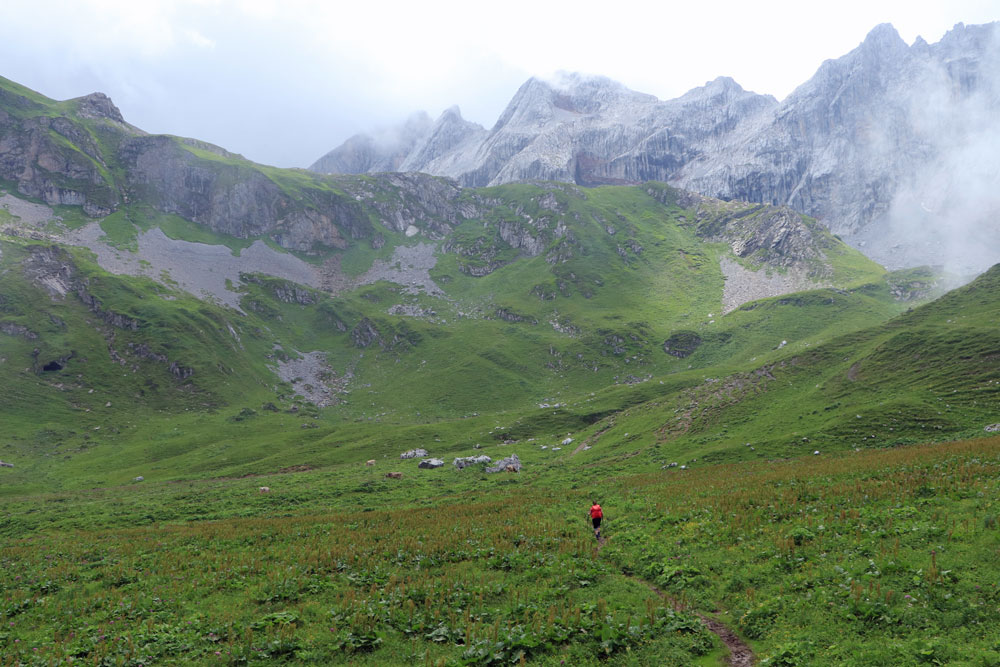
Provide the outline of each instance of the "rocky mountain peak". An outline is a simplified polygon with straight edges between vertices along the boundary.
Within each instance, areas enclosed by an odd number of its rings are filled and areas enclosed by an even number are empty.
[[[528,79],[518,90],[494,126],[492,132],[497,132],[506,127],[529,128],[533,126],[540,127],[552,122],[564,122],[587,116],[614,114],[638,105],[649,105],[658,102],[656,97],[631,90],[619,83],[605,77],[575,73],[560,73],[550,81],[535,77]]]
[[[744,93],[745,91],[733,78],[726,76],[720,76],[708,83],[700,89],[695,89],[687,94],[700,90],[710,95],[718,95],[723,94],[727,95]]]
[[[822,97],[832,91],[834,95],[845,86],[860,86],[868,90],[883,89],[897,76],[901,67],[910,57],[910,49],[891,24],[885,23],[872,29],[861,44],[847,54],[839,58],[824,61],[813,77],[793,91],[787,100]]]
[[[455,105],[445,110],[438,118],[423,137],[419,139],[399,167],[399,171],[429,171],[428,166],[434,163],[436,158],[453,154],[462,146],[485,135],[486,131],[481,125],[463,119],[459,107]],[[436,171],[446,169],[445,165],[441,164],[430,168]]]
[[[930,46],[937,56],[946,62],[974,60],[981,60],[988,61],[993,68],[1000,58],[1000,21],[987,24],[979,25],[967,25],[959,23],[946,33],[938,43]]]
[[[771,95],[763,96],[746,90],[730,77],[720,76],[702,86],[692,89],[675,101],[685,106],[691,106],[702,107],[706,106],[719,107],[748,100],[755,100],[766,105],[776,105],[777,101]]]
[[[581,114],[592,114],[610,111],[615,107],[632,104],[653,103],[658,101],[654,96],[632,91],[622,84],[606,77],[576,73],[563,73],[558,76],[553,85],[555,95],[552,101],[555,106],[566,111]]]
[[[80,116],[88,118],[103,118],[120,123],[125,123],[124,119],[120,111],[108,96],[100,92],[96,92],[77,99],[77,111]]]
[[[463,118],[459,106],[455,105],[445,109],[429,129],[424,138],[425,141],[432,141],[436,136],[439,137],[444,134],[451,135],[459,134],[463,136],[473,131],[480,131],[485,132],[484,128],[478,124]]]
[[[437,123],[441,123],[445,119],[452,121],[456,120],[459,121],[464,120],[461,113],[460,107],[457,105],[453,105],[442,112],[438,119]]]
[[[549,84],[539,78],[531,77],[517,91],[500,116],[492,129],[494,133],[513,123],[520,125],[542,124],[552,116],[552,102],[555,92]]]
[[[902,39],[895,28],[889,23],[884,23],[876,26],[867,34],[860,47],[863,50],[877,52],[890,57],[908,48],[906,44]]]
[[[357,173],[391,171],[398,171],[416,146],[425,139],[431,130],[433,123],[429,115],[424,110],[413,114],[401,125],[381,129],[369,134],[358,134],[351,137],[342,144],[319,159],[308,168],[321,173]]]

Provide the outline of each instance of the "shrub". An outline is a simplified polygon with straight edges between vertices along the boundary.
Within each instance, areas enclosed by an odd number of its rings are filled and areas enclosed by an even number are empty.
[[[765,637],[770,630],[779,611],[776,605],[770,602],[763,602],[750,609],[742,615],[738,622],[739,627],[746,636],[752,639],[759,639]]]

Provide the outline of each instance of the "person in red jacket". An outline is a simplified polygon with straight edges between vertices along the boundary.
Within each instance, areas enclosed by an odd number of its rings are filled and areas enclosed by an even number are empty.
[[[601,506],[595,501],[589,511],[593,525],[595,537],[596,539],[600,539],[600,527],[603,516],[603,512]]]

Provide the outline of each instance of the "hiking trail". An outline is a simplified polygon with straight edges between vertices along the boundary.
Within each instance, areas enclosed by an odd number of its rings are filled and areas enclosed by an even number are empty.
[[[689,611],[699,618],[708,630],[718,636],[729,651],[725,664],[731,667],[752,667],[755,663],[755,657],[751,648],[730,628],[718,620],[700,612],[688,609],[677,599],[663,591],[653,584],[637,576],[630,575],[625,576],[645,586],[659,597],[669,603],[671,607],[677,611]],[[595,555],[599,553],[606,543],[606,539],[603,535],[597,539]]]
[[[591,442],[595,442],[608,430],[614,425],[613,421],[610,425],[592,435],[580,442],[580,443],[574,450],[571,455],[575,455],[589,446]]]

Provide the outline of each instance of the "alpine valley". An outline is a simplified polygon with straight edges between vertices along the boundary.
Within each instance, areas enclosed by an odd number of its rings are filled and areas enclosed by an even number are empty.
[[[675,100],[661,101],[595,76],[526,81],[491,131],[466,121],[452,108],[435,121],[421,114],[382,136],[358,135],[305,170],[268,167],[199,140],[148,133],[130,124],[103,93],[59,102],[0,77],[0,663],[5,665],[326,664],[1000,665],[1000,561],[996,559],[1000,479],[1000,386],[1000,203],[995,186],[1000,89],[997,27],[959,25],[936,44],[905,44],[890,26],[878,26],[855,51],[831,61],[781,103],[720,78]],[[603,534],[596,540],[585,511],[596,500],[606,510]]]

